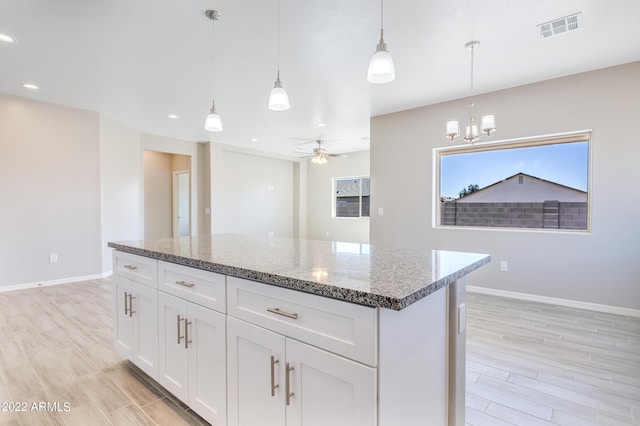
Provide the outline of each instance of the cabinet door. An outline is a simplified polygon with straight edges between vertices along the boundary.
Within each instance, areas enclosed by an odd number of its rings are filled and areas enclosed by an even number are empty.
[[[228,426],[283,426],[285,422],[285,340],[283,336],[228,316],[227,321],[228,409]]]
[[[174,395],[188,405],[188,352],[185,347],[184,326],[187,315],[187,302],[183,300],[159,291],[158,297],[159,313],[159,327],[158,331],[159,341],[159,367],[158,382]]]
[[[352,426],[375,425],[377,420],[376,393],[376,370],[372,368],[300,342],[287,338],[286,347],[288,363],[294,368],[290,373],[291,390],[294,394],[287,408],[286,419],[287,426]]]
[[[129,297],[133,290],[133,282],[118,275],[113,275],[113,308],[114,310],[113,315],[114,349],[123,357],[129,359],[131,355],[132,349],[133,334],[132,325],[132,318],[129,314]]]
[[[185,333],[188,340],[189,372],[189,406],[212,425],[224,425],[226,421],[226,328],[225,315],[189,302],[186,329]]]
[[[157,380],[158,376],[158,310],[157,289],[133,282],[133,294],[131,306],[133,310],[132,316],[133,324],[133,332],[132,361],[146,373],[153,378]]]

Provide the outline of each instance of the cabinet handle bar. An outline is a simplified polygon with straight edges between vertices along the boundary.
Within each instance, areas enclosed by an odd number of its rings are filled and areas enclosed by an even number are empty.
[[[189,343],[192,343],[192,340],[189,340],[188,333],[188,326],[192,324],[192,322],[187,319],[185,319],[185,328],[184,326],[185,332],[184,336],[185,342],[184,346],[186,350],[189,346]]]
[[[132,306],[132,300],[137,298],[131,294],[133,293],[129,293],[128,298],[129,296],[129,316],[132,317],[135,312],[136,314],[136,311],[133,311]]]
[[[298,319],[298,314],[296,313],[291,313],[284,311],[283,311],[279,308],[267,308],[267,311],[271,313],[277,314],[283,316],[294,319]]]
[[[131,265],[123,265],[124,268],[134,271],[138,269],[137,266]]]
[[[195,286],[195,284],[191,283],[182,280],[180,281],[175,281],[176,284],[186,287],[191,288]]]
[[[275,360],[275,356],[271,355],[271,368],[270,372],[271,376],[271,396],[274,397],[275,395],[275,391],[278,387],[279,389],[279,384],[275,384],[275,364],[279,363],[279,360]]]
[[[125,291],[124,294],[124,314],[125,316],[129,315],[128,298],[129,293]]]
[[[290,404],[290,400],[295,394],[296,393],[290,392],[290,372],[294,370],[294,367],[290,366],[290,364],[286,362],[286,380],[285,384],[286,390],[286,405],[289,406]]]
[[[184,319],[183,317],[182,319],[178,313],[177,318],[177,344],[180,344],[182,340],[183,338],[184,340],[184,336],[181,336],[180,324]]]

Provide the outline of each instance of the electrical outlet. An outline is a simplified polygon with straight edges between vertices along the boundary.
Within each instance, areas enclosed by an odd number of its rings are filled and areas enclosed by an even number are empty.
[[[273,237],[274,235],[275,234],[271,231],[268,232],[268,237]]]
[[[383,216],[384,212],[382,207],[379,207],[378,210],[378,216]]]
[[[54,253],[52,253],[51,255],[50,253],[49,259],[50,263],[57,263],[58,261],[58,255]]]
[[[500,271],[504,272],[508,271],[508,261],[503,260],[501,261],[500,262]]]

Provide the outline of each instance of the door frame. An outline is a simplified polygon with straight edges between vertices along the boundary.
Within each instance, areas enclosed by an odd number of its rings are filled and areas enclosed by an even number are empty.
[[[189,199],[188,203],[189,213],[188,211],[189,229],[189,235],[191,235],[192,224],[191,221],[191,170],[187,169],[186,170],[172,171],[172,212],[173,234],[174,237],[180,237],[179,228],[179,222],[178,218],[179,214],[179,179],[180,175],[189,174],[189,182],[188,195]]]

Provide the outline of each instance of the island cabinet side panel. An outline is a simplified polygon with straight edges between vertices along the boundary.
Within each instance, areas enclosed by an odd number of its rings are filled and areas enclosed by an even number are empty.
[[[398,425],[408,426],[419,425],[447,426],[447,418],[448,345],[447,334],[447,289],[442,289],[399,311],[379,309],[379,372],[378,376],[379,390],[379,426]]]

